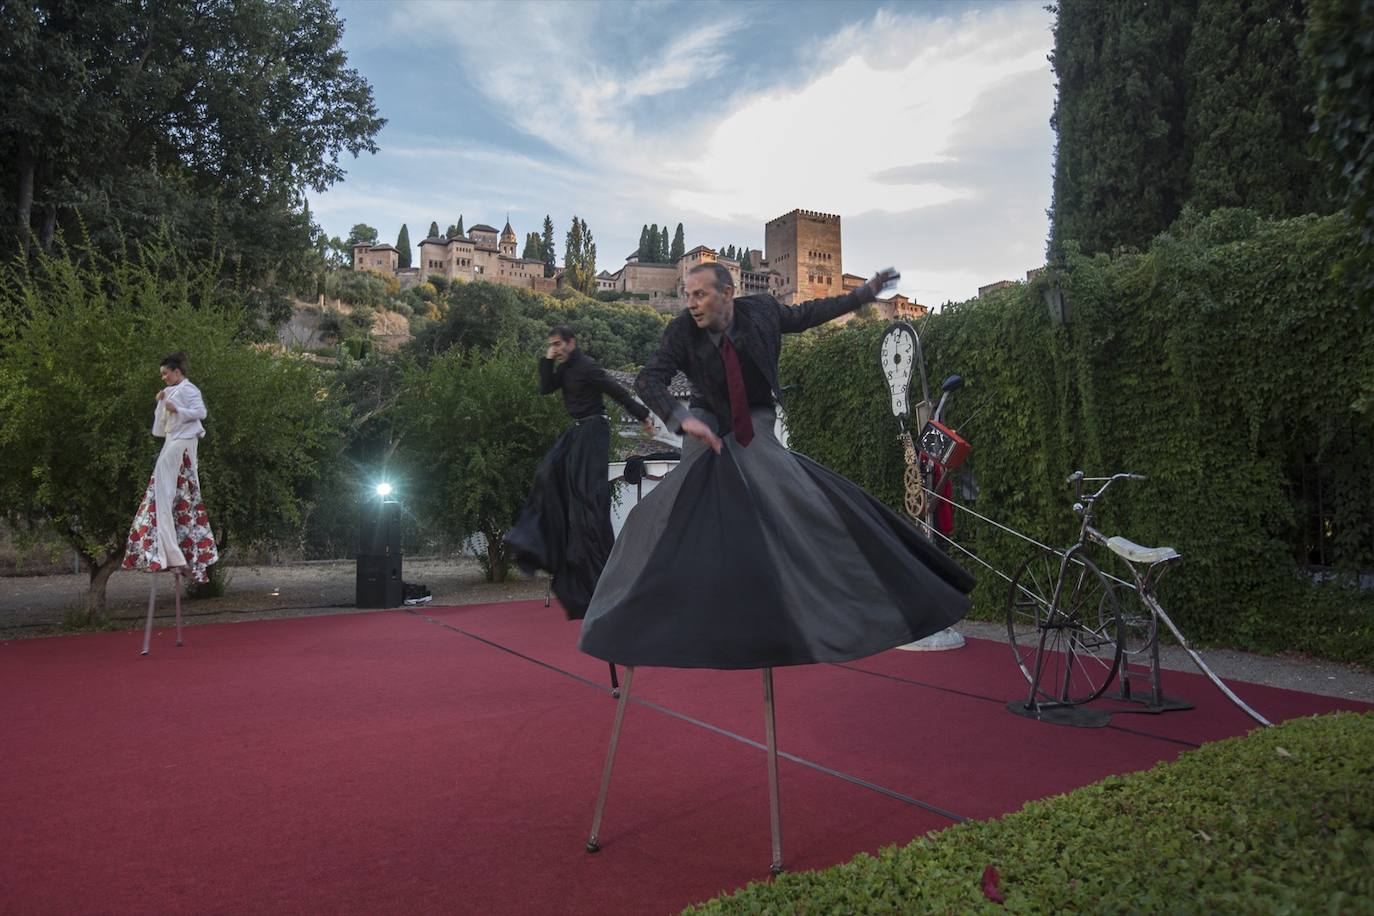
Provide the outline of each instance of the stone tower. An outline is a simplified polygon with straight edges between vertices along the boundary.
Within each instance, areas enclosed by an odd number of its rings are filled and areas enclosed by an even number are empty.
[[[517,257],[516,253],[517,239],[508,218],[503,229],[500,237],[499,248],[501,255],[513,258]]]
[[[782,304],[794,304],[812,299],[843,295],[841,247],[841,216],[797,209],[765,223],[765,255],[768,266],[782,275],[782,285],[775,294]]]

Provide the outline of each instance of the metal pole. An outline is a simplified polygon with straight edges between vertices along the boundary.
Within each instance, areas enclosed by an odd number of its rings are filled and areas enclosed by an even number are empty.
[[[176,620],[176,641],[175,645],[179,647],[183,646],[182,629],[182,588],[184,579],[179,569],[173,572],[174,578],[174,585]]]
[[[765,721],[767,752],[767,763],[769,786],[770,820],[772,847],[772,858],[771,871],[775,876],[783,871],[776,740],[774,698],[772,669],[765,667],[763,671],[765,710]]]
[[[154,612],[156,599],[156,575],[150,576],[150,592],[143,646],[142,650],[140,654],[146,656],[149,654]]]
[[[621,726],[631,690],[633,676],[635,670],[634,666],[628,666],[616,711],[606,759],[603,771],[602,781],[589,837],[586,847],[587,852],[592,853],[599,851],[598,835],[605,803],[608,794]]]

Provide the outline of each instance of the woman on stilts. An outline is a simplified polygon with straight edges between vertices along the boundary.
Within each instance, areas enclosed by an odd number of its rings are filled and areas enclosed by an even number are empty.
[[[165,387],[157,393],[152,434],[165,440],[127,538],[123,568],[151,572],[170,570],[175,575],[179,607],[180,588],[184,580],[199,583],[208,581],[207,567],[218,560],[217,549],[201,494],[197,453],[200,439],[205,435],[203,421],[208,414],[201,392],[187,377],[188,360],[185,353],[179,352],[163,358],[159,368]],[[146,633],[144,651],[148,649]],[[152,604],[150,599],[149,630]]]

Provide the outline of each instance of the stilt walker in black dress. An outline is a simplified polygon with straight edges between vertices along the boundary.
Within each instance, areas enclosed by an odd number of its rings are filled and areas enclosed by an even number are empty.
[[[684,441],[682,463],[632,510],[610,556],[583,622],[581,650],[627,668],[588,849],[594,852],[621,720],[636,665],[763,670],[775,872],[782,868],[770,669],[777,666],[848,661],[911,642],[950,626],[966,614],[974,579],[908,522],[847,479],[782,446],[774,437],[775,403],[782,400],[776,375],[782,334],[803,331],[860,308],[897,279],[896,271],[884,271],[850,294],[786,307],[765,293],[735,299],[732,278],[725,268],[709,261],[690,270],[685,282],[689,306],[666,327],[660,348],[636,379],[636,392]],[[666,385],[676,371],[685,372],[695,391],[688,409],[671,397]]]
[[[506,541],[511,546],[516,563],[528,574],[540,568],[552,574],[551,586],[570,620],[583,618],[613,544],[608,473],[610,425],[604,411],[603,395],[609,395],[640,422],[647,436],[654,433],[648,410],[578,347],[572,328],[560,324],[549,331],[547,351],[539,366],[539,388],[542,395],[561,390],[566,408],[574,421],[540,463],[530,495]],[[613,687],[617,686],[613,663],[611,673]]]

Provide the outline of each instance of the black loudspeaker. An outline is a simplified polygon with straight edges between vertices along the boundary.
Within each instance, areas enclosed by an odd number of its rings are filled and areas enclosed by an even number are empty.
[[[362,508],[359,540],[357,552],[358,557],[366,555],[376,556],[401,555],[401,546],[400,503],[395,501],[377,499],[368,501]]]
[[[357,562],[356,605],[360,608],[387,608],[400,607],[403,601],[402,559],[398,552],[389,556],[369,555],[358,555]]]

